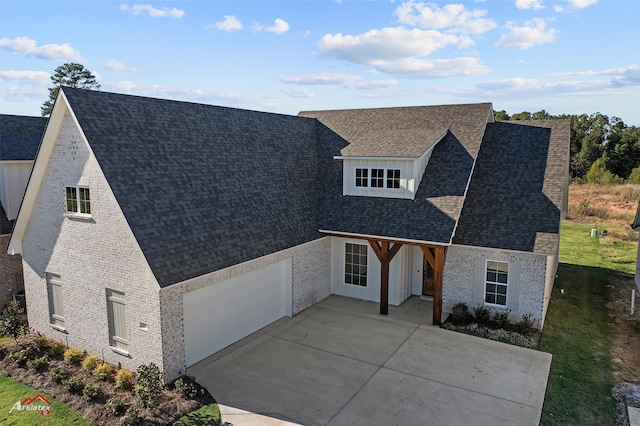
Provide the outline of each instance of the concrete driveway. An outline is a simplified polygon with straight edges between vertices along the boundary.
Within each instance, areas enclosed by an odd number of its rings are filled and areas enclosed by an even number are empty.
[[[445,425],[539,425],[552,355],[452,332],[428,325],[431,319],[431,302],[413,298],[384,317],[377,314],[378,304],[336,296],[331,297],[290,319],[283,319],[191,367],[188,371],[223,405],[223,420],[237,426],[256,424],[287,424],[276,419],[306,425],[415,425],[422,424]],[[257,417],[250,414],[257,413],[268,417]]]

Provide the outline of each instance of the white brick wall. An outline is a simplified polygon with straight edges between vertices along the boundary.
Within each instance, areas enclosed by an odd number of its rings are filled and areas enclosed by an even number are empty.
[[[510,318],[514,320],[518,320],[527,313],[533,314],[537,325],[540,327],[544,313],[545,287],[547,276],[547,256],[516,252],[457,246],[453,245],[447,250],[443,280],[443,313],[450,312],[455,304],[461,302],[465,303],[471,311],[476,307],[472,299],[472,290],[474,283],[474,270],[476,259],[487,259],[505,262],[516,263],[520,265],[520,279],[518,305],[518,309],[512,310]]]
[[[51,337],[62,340],[70,345],[104,357],[107,361],[134,370],[140,365],[154,362],[163,368],[159,298],[157,285],[95,158],[84,142],[69,113],[65,117],[23,239],[23,261],[29,322],[31,327]],[[110,350],[106,302],[106,287],[125,292],[129,349],[129,356],[118,354]],[[53,329],[49,324],[49,312],[45,272],[61,275],[64,300],[65,333]],[[87,185],[90,189],[92,215],[90,220],[65,216],[65,189],[66,185]],[[140,323],[147,323],[148,331],[140,329]]]
[[[181,283],[170,286],[160,291],[164,355],[163,364],[167,378],[174,378],[184,373],[186,367],[184,343],[183,305],[183,295],[201,288],[212,285],[250,271],[255,270],[287,258],[292,258],[292,314],[296,314],[330,295],[330,237],[325,237],[320,239],[265,256]]]

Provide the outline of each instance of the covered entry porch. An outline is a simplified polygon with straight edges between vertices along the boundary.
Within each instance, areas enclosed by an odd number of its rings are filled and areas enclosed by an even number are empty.
[[[443,273],[447,246],[415,241],[405,241],[353,235],[332,234],[332,293],[350,297],[378,302],[379,306],[378,312],[383,315],[389,315],[389,305],[399,305],[411,296],[428,296],[432,301],[431,324],[440,326],[442,318],[442,293]]]

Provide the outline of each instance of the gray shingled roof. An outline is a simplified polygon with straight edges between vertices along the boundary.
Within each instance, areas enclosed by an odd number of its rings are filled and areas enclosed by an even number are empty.
[[[319,238],[316,216],[316,122],[298,117],[85,90],[63,89],[124,214],[158,282],[163,287]]]
[[[48,118],[44,117],[25,116],[0,114],[0,161],[31,160],[35,158]]]
[[[319,182],[322,191],[319,195],[319,229],[328,231],[432,242],[448,244],[461,211],[464,194],[491,109],[491,104],[479,104],[329,111],[301,112],[302,116],[315,117],[325,126],[320,133],[322,140],[318,159]],[[334,155],[340,155],[349,144],[358,143],[360,133],[379,130],[402,129],[418,138],[421,134],[432,135],[444,129],[449,129],[447,134],[435,147],[414,200],[351,196],[342,196],[342,161],[332,159]],[[388,144],[401,147],[402,141],[391,139]],[[414,130],[409,129],[413,122]],[[354,142],[349,137],[355,137]]]
[[[523,121],[488,124],[453,242],[457,244],[549,254],[554,254],[558,246],[563,198],[568,179],[568,167],[570,124],[569,120]]]

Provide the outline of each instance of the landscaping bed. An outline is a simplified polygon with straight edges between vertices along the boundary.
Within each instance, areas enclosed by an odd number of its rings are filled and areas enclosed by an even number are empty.
[[[205,422],[191,422],[187,419],[181,419],[182,424],[219,424],[220,416],[214,399],[206,390],[186,376],[165,387],[163,375],[154,364],[141,366],[136,373],[114,367],[105,363],[98,357],[65,347],[63,343],[50,340],[32,333],[4,345],[0,350],[0,374],[15,381],[29,386],[52,397],[76,410],[94,425],[165,425],[172,424],[185,415],[201,408],[214,407],[199,413]]]

